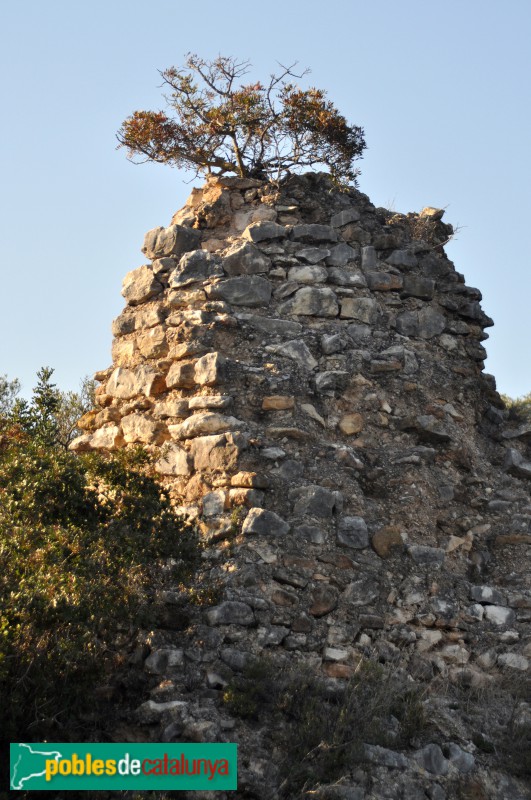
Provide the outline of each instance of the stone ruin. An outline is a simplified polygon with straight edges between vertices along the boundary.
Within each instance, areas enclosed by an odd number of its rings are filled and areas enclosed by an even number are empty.
[[[125,276],[122,293],[127,306],[113,324],[112,367],[98,373],[97,407],[80,421],[84,432],[72,445],[77,451],[145,445],[181,511],[198,525],[205,542],[202,581],[219,589],[214,605],[185,607],[182,593],[165,591],[168,625],[145,634],[141,660],[151,698],[137,709],[125,735],[145,741],[237,741],[240,745],[240,788],[236,797],[277,798],[278,778],[263,729],[231,716],[221,701],[224,688],[252,657],[274,656],[312,670],[332,685],[353,676],[361,659],[374,659],[426,688],[425,702],[436,731],[428,742],[416,741],[405,753],[367,745],[365,762],[337,787],[321,787],[312,798],[531,798],[525,778],[510,775],[476,739],[465,712],[454,707],[440,686],[462,684],[486,693],[498,679],[525,680],[531,662],[531,582],[525,558],[531,553],[530,455],[531,427],[509,422],[493,378],[483,372],[485,329],[494,323],[481,309],[481,292],[467,285],[442,248],[453,232],[438,208],[405,215],[377,208],[358,190],[337,191],[327,174],[292,176],[279,185],[248,179],[211,177],[165,227],[148,231],[142,250],[148,262]],[[512,709],[514,726],[531,727],[531,705],[524,699]],[[455,786],[475,786],[476,794],[458,794]],[[484,736],[496,723],[485,711]]]

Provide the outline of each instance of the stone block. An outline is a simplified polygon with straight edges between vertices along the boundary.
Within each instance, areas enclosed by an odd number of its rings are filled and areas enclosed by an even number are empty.
[[[194,250],[184,254],[179,261],[178,265],[170,274],[168,280],[168,285],[170,289],[181,289],[192,285],[196,283],[202,283],[211,278],[222,276],[223,272],[219,258],[203,250]]]
[[[127,443],[160,444],[168,438],[166,427],[142,413],[134,413],[123,417],[121,421],[121,426],[126,444]]]
[[[333,215],[330,220],[331,227],[337,228],[342,227],[350,223],[360,221],[360,213],[357,209],[353,208],[349,208],[341,211]]]
[[[163,449],[161,457],[155,464],[155,470],[162,475],[175,476],[189,476],[191,473],[191,459],[187,452],[177,444],[172,442],[167,444]]]
[[[192,440],[190,447],[190,451],[196,471],[214,472],[227,471],[232,469],[236,466],[239,455],[247,445],[248,438],[243,434],[230,432],[221,435],[199,436]]]
[[[378,316],[378,306],[376,300],[369,298],[360,298],[348,297],[341,300],[341,308],[340,317],[343,319],[354,319],[360,322],[371,325],[375,323]]]
[[[202,386],[214,386],[221,380],[223,368],[226,360],[217,352],[212,352],[203,356],[196,361],[194,368],[194,380],[197,385]]]
[[[244,602],[236,601],[226,601],[208,610],[205,615],[208,626],[227,625],[235,625],[248,626],[253,624],[255,620],[252,608]]]
[[[179,424],[169,426],[169,430],[173,439],[179,440],[190,439],[199,436],[207,436],[240,429],[244,427],[245,423],[232,416],[225,416],[221,414],[213,412],[196,413],[189,417],[183,422]]]
[[[288,279],[298,283],[309,284],[322,283],[326,282],[328,274],[326,268],[315,265],[311,266],[307,265],[305,266],[295,266],[289,269],[288,274]]]
[[[160,294],[163,288],[161,283],[156,279],[150,266],[144,265],[134,270],[129,272],[125,277],[122,284],[122,294],[129,305],[134,306],[146,302]]]
[[[268,272],[271,267],[271,259],[264,254],[250,242],[244,243],[237,243],[231,247],[223,257],[222,265],[225,273],[231,277],[241,275],[250,275]]]
[[[243,275],[218,282],[214,285],[207,287],[207,295],[209,299],[220,299],[237,306],[247,306],[252,307],[265,306],[269,304],[271,298],[272,288],[271,283],[265,278],[255,275],[248,276]]]
[[[303,224],[299,225],[295,225],[292,230],[292,238],[297,241],[314,242],[338,242],[338,237],[336,231],[330,226],[318,224]]]
[[[295,401],[293,396],[275,395],[264,397],[262,401],[262,410],[281,410],[292,409],[295,405]]]
[[[283,226],[271,221],[259,221],[253,223],[246,228],[242,234],[242,238],[255,243],[271,240],[285,238],[287,234],[287,229]]]
[[[242,535],[262,535],[283,536],[287,534],[290,528],[289,524],[274,512],[258,508],[251,508],[244,521],[242,528]]]
[[[166,384],[169,390],[170,388],[190,389],[195,386],[195,362],[174,362],[171,366],[166,376]]]
[[[329,288],[321,288],[305,287],[298,290],[290,301],[289,300],[283,309],[295,315],[325,317],[337,317],[339,309],[335,293]]]
[[[106,386],[106,393],[112,397],[120,399],[130,399],[138,395],[143,394],[147,397],[155,396],[165,391],[166,385],[164,378],[158,371],[149,366],[142,365],[132,369],[127,369],[119,367],[113,371]]]
[[[180,256],[186,252],[198,248],[201,235],[198,231],[179,225],[172,225],[167,228],[159,227],[150,230],[145,236],[142,251],[149,259],[159,259],[168,256]]]

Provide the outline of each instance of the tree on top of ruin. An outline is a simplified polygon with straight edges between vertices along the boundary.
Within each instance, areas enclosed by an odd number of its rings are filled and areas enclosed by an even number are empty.
[[[250,62],[221,56],[210,62],[190,53],[183,68],[171,67],[161,72],[167,111],[136,111],[124,121],[117,134],[119,145],[127,148],[130,160],[151,161],[192,169],[197,173],[235,174],[241,177],[277,180],[290,172],[316,167],[327,169],[338,184],[355,183],[359,170],[353,165],[366,148],[362,127],[349,125],[322,90],[317,88],[301,89],[294,81],[306,75],[294,73],[295,64],[271,75],[268,82],[243,84],[241,80],[250,70]]]

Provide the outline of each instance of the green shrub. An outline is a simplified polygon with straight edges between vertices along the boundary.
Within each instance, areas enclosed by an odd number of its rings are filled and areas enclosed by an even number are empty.
[[[353,677],[342,684],[326,681],[309,670],[284,666],[271,659],[262,659],[250,662],[241,675],[235,677],[225,691],[224,700],[230,712],[252,722],[263,723],[267,718],[273,738],[272,746],[277,748],[282,786],[282,797],[291,798],[298,797],[303,788],[309,790],[323,783],[333,782],[349,771],[353,765],[364,760],[364,744],[378,744],[396,749],[408,744],[411,737],[422,735],[428,725],[424,712],[421,692],[418,687],[371,661],[361,662]]]
[[[150,472],[149,457],[140,449],[104,455],[96,453],[77,456],[57,444],[55,410],[49,390],[49,375],[41,375],[40,392],[30,404],[18,405],[2,417],[0,453],[0,689],[5,699],[3,733],[6,740],[38,740],[56,733],[63,741],[83,734],[74,728],[83,711],[94,706],[94,688],[103,678],[111,656],[110,644],[117,632],[149,621],[149,602],[154,588],[164,579],[185,580],[197,564],[198,550],[196,534],[184,525],[172,508],[168,496]],[[162,559],[171,569],[157,569]]]
[[[523,424],[531,422],[531,392],[521,397],[513,399],[505,395],[501,395],[503,401],[508,412],[508,421],[518,424]]]

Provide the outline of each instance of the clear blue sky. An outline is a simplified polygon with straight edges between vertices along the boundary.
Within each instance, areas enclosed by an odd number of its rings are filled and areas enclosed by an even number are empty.
[[[115,146],[115,130],[134,109],[162,107],[157,69],[181,63],[189,50],[210,59],[219,53],[253,60],[256,78],[267,76],[280,60],[311,67],[310,81],[325,90],[349,121],[365,127],[368,149],[361,165],[360,188],[376,203],[403,212],[420,210],[425,205],[447,207],[445,220],[463,228],[447,251],[468,282],[484,291],[483,307],[496,323],[486,344],[489,354],[486,369],[496,376],[499,390],[515,396],[531,391],[530,330],[531,265],[530,261],[531,183],[531,3],[527,0],[447,0],[438,4],[424,0],[326,0],[247,2],[144,0],[68,0],[5,0],[0,6],[1,123],[0,127],[2,271],[0,329],[0,374],[21,378],[26,395],[40,366],[51,365],[61,389],[77,388],[81,377],[110,365],[111,321],[124,305],[119,291],[124,273],[140,265],[143,234],[152,227],[167,223],[191,191],[190,176],[158,165],[133,166]]]

